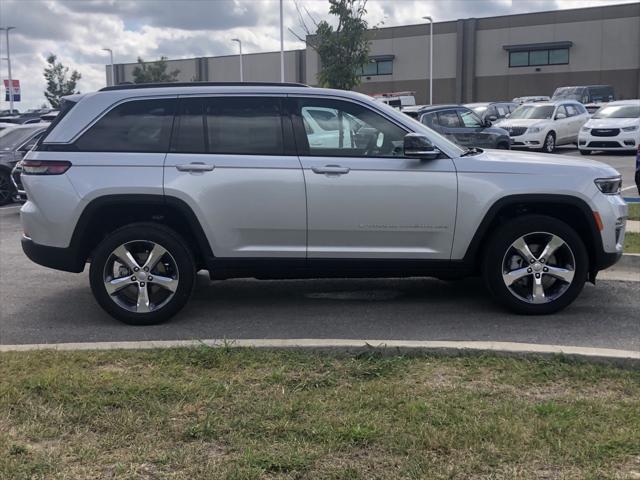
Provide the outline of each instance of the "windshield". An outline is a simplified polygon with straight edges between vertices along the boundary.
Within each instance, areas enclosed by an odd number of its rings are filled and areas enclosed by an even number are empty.
[[[9,128],[11,129],[6,129],[0,132],[0,151],[11,151],[18,147],[21,143],[31,136],[37,129],[25,128]]]
[[[532,105],[522,105],[512,112],[510,119],[550,119],[552,116],[555,107],[552,105],[540,105],[536,106]]]
[[[553,95],[552,99],[571,99],[579,101],[582,99],[583,87],[563,87],[556,90]]]
[[[609,118],[640,118],[640,105],[613,105],[603,107],[594,114],[592,118],[596,119]]]
[[[488,107],[484,105],[479,105],[481,106],[471,106],[467,108],[469,108],[474,112],[480,116],[486,111]]]

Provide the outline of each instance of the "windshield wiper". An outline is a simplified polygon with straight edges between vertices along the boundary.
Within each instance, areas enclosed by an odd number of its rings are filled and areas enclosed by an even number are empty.
[[[461,155],[462,157],[467,156],[471,156],[479,154],[483,152],[483,150],[476,147],[471,147],[473,148],[467,148],[465,152]]]

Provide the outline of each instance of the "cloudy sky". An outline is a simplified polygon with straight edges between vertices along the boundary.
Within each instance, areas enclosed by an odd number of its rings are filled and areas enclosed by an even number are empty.
[[[18,106],[21,110],[39,106],[44,103],[43,91],[45,87],[42,73],[47,55],[53,52],[66,65],[83,74],[78,86],[81,91],[91,91],[105,86],[105,64],[109,55],[100,48],[113,48],[116,63],[134,62],[138,56],[150,60],[165,56],[172,58],[221,55],[235,53],[237,46],[229,41],[235,37],[242,39],[244,53],[279,50],[278,0],[0,0],[0,26],[15,26],[10,39],[13,78],[21,81],[23,101]],[[638,0],[369,0],[367,19],[370,25],[390,26],[418,23],[423,15],[432,15],[436,21],[507,14],[632,2]],[[324,0],[298,0],[298,4],[317,19],[328,18],[328,2]],[[285,25],[301,33],[293,0],[284,0]],[[285,33],[285,48],[301,48],[305,47],[290,32]],[[0,38],[0,57],[6,57],[6,47],[3,34]],[[6,61],[0,61],[1,78],[7,78]],[[3,101],[0,108],[8,108],[7,103]]]

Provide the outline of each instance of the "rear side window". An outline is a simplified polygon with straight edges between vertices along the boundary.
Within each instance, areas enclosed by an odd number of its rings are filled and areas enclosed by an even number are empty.
[[[277,98],[255,97],[206,97],[204,98],[181,99],[177,124],[171,151],[177,153],[199,153],[253,155],[280,155],[284,153],[281,99]]]
[[[168,149],[176,101],[175,99],[150,99],[126,102],[114,108],[96,123],[75,142],[77,149],[83,151],[130,152],[166,152]]]
[[[448,110],[444,111],[438,112],[438,123],[442,126],[448,128],[458,128],[462,126],[460,120],[456,111],[454,110]]]

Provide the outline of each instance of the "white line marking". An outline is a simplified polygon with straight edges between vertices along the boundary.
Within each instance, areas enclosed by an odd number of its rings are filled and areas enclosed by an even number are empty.
[[[150,349],[185,347],[193,347],[203,345],[218,347],[291,348],[361,348],[365,347],[465,351],[487,351],[511,353],[561,354],[600,358],[632,360],[640,360],[640,351],[557,345],[541,345],[528,343],[467,341],[428,341],[361,339],[239,339],[235,340],[215,339],[201,340],[142,341],[42,344],[0,345],[0,352],[42,350],[72,351],[77,350]]]
[[[622,187],[621,191],[624,191],[637,188],[637,186],[631,186],[623,188]]]

